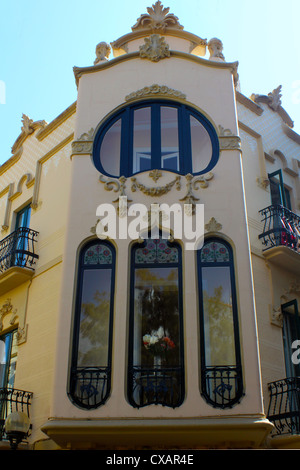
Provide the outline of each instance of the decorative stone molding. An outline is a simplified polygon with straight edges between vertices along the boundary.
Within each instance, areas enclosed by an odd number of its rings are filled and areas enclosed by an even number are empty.
[[[133,184],[132,183],[131,190],[133,192],[137,192],[135,191],[139,190],[144,194],[148,196],[155,197],[159,197],[163,195],[168,193],[173,187],[175,184],[177,191],[181,189],[180,181],[182,177],[178,176],[175,179],[163,186],[147,187],[144,185],[138,182],[136,177],[132,177],[131,180]]]
[[[282,328],[283,326],[283,317],[281,309],[281,307],[276,308],[270,305],[269,307],[270,321],[272,325]]]
[[[21,133],[15,142],[11,149],[13,156],[17,156],[20,157],[23,151],[23,149],[22,145],[28,136],[32,135],[37,129],[44,129],[47,125],[46,121],[43,120],[35,122],[26,115],[22,113],[22,117],[21,122],[22,122]]]
[[[144,58],[152,61],[157,62],[162,59],[170,57],[169,45],[166,43],[165,38],[157,34],[152,34],[151,36],[144,39],[145,44],[139,47],[139,52],[140,58],[144,59]]]
[[[93,146],[94,129],[92,127],[89,132],[85,133],[82,134],[78,139],[73,141],[72,144],[72,155],[75,154],[92,154]]]
[[[282,87],[280,84],[280,86],[273,90],[272,92],[268,93],[269,101],[268,103],[269,107],[275,111],[278,111],[279,107],[282,104],[281,99],[282,95],[281,93]]]
[[[213,177],[213,173],[208,173],[208,174],[194,178],[192,174],[185,175],[186,181],[187,181],[186,188],[187,188],[185,196],[180,201],[186,205],[185,209],[187,210],[188,204],[191,208],[191,212],[188,215],[194,214],[195,204],[200,199],[195,196],[193,191],[200,188],[204,189],[209,186],[209,182]],[[131,190],[133,192],[140,191],[144,194],[150,197],[159,197],[164,195],[171,191],[171,189],[175,186],[178,191],[181,190],[181,177],[179,174],[175,179],[163,186],[146,187],[145,185],[139,182],[135,176],[131,177],[131,183],[132,181]],[[99,180],[103,184],[106,191],[113,191],[118,194],[118,197],[111,202],[119,204],[121,195],[127,197],[126,192],[126,186],[127,178],[123,176],[118,179],[107,179],[102,175],[100,175]],[[152,170],[149,174],[156,172],[160,173],[159,170]],[[128,203],[132,202],[131,198],[126,200]]]
[[[217,38],[212,38],[208,43],[208,49],[210,53],[209,61],[210,60],[220,60],[225,61],[225,58],[222,51],[223,51],[223,44],[221,40]]]
[[[205,230],[208,232],[218,232],[222,230],[222,225],[216,221],[216,220],[213,216],[207,224],[205,224]]]
[[[250,98],[256,103],[263,103],[267,104],[269,108],[278,113],[283,120],[290,128],[294,127],[294,123],[290,117],[281,105],[281,99],[282,95],[281,93],[282,87],[281,85],[275,89],[267,95],[252,94]]]
[[[223,128],[223,126],[219,125],[219,136],[220,150],[236,150],[236,149],[241,151],[241,140],[239,136],[233,134],[231,130]]]
[[[262,189],[267,190],[269,186],[270,182],[268,178],[261,177],[257,177],[256,180],[258,187],[260,187]]]
[[[164,31],[167,28],[171,28],[181,30],[184,28],[179,22],[177,17],[173,14],[169,14],[170,7],[164,8],[161,3],[161,1],[157,1],[152,7],[148,7],[147,10],[148,14],[143,14],[138,18],[136,24],[130,28],[134,31],[144,29],[150,29],[151,31],[160,30]]]
[[[179,91],[168,87],[164,85],[152,84],[154,85],[144,87],[144,88],[137,91],[131,93],[125,97],[125,101],[129,101],[134,99],[147,97],[151,95],[160,95],[182,99],[186,100],[186,95]]]
[[[162,175],[162,174],[160,170],[154,169],[156,170],[154,170],[149,173],[149,177],[155,182],[157,182],[160,177],[161,179]]]
[[[100,42],[96,47],[96,58],[94,62],[94,65],[96,65],[101,62],[109,60],[109,57],[111,52],[111,48],[109,44],[105,42]]]
[[[17,316],[17,309],[14,309],[11,303],[11,299],[9,297],[4,304],[2,306],[0,310],[0,331],[4,330],[3,329],[3,320],[6,315],[11,315],[10,324],[11,325],[13,325],[15,323]]]
[[[185,195],[180,201],[184,202],[186,205],[190,205],[192,209],[192,212],[187,214],[191,216],[194,212],[196,201],[199,201],[199,198],[198,198],[194,195],[193,190],[195,190],[199,189],[199,186],[204,189],[208,187],[209,185],[208,181],[209,181],[214,178],[213,177],[213,173],[207,173],[209,174],[203,176],[197,177],[193,180],[194,176],[190,174],[185,175],[186,181],[187,181],[186,188],[187,186],[187,191]],[[187,207],[186,208],[188,211]]]

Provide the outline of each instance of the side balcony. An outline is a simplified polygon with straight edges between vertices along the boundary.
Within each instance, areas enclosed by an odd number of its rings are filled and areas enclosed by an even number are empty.
[[[4,294],[11,289],[16,287],[30,279],[33,275],[36,261],[39,257],[35,252],[35,246],[38,236],[38,232],[26,227],[21,227],[0,241],[0,295]]]
[[[263,231],[259,236],[260,241],[261,240],[264,247],[263,251],[265,258],[275,264],[296,274],[300,274],[300,217],[285,207],[278,205],[272,205],[258,212],[262,215]]]
[[[30,409],[33,393],[27,391],[10,388],[0,388],[0,451],[7,448],[16,449],[19,444],[27,444],[27,439],[31,432],[32,426],[30,423]],[[14,421],[13,425],[7,422],[12,419],[12,416]]]
[[[289,447],[300,448],[300,377],[291,377],[269,383],[268,386],[270,395],[267,418],[274,424],[274,429],[272,435],[272,446],[277,447]]]

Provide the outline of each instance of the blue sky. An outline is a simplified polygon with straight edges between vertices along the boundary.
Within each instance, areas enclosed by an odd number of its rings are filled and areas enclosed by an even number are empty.
[[[0,165],[11,156],[11,148],[21,131],[23,112],[35,121],[42,120],[50,122],[76,100],[77,91],[72,67],[93,65],[96,45],[101,41],[111,42],[130,31],[136,20],[156,0],[58,0],[47,1],[43,0],[1,0],[0,7]],[[281,1],[277,0],[214,0],[210,2],[202,0],[162,0],[163,5],[178,17],[184,29],[206,39],[217,37],[223,41],[226,61],[238,61],[242,93],[249,97],[252,93],[265,94],[282,85],[282,104],[294,122],[294,130],[300,134],[300,56],[299,52],[300,36],[300,0]]]

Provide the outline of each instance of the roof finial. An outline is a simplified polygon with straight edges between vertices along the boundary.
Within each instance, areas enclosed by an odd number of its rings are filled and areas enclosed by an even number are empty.
[[[148,14],[142,14],[138,19],[136,24],[132,27],[132,31],[141,29],[162,30],[164,31],[168,27],[182,30],[183,26],[179,22],[177,17],[173,14],[168,14],[170,8],[164,8],[162,5],[160,0],[158,1],[150,7],[147,8]]]

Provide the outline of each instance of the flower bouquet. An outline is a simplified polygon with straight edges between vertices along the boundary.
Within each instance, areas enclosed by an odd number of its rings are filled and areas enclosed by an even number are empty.
[[[165,352],[175,348],[174,342],[167,336],[165,336],[162,328],[160,328],[155,332],[151,332],[151,334],[147,334],[143,336],[143,343],[145,348],[155,356],[162,356]]]

